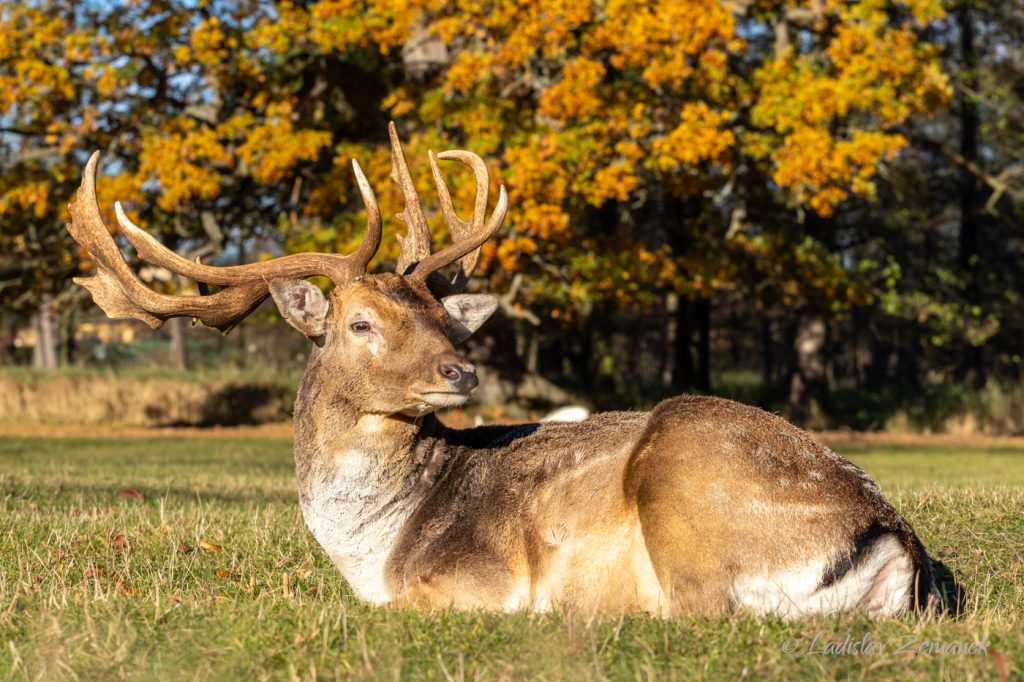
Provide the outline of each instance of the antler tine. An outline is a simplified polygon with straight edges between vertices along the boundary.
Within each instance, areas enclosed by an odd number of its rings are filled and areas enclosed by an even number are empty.
[[[356,251],[345,257],[351,260],[351,267],[356,276],[364,274],[382,242],[382,219],[378,203],[372,188],[357,161],[352,159],[353,172],[355,176],[360,194],[367,213],[367,229],[363,239]]]
[[[357,161],[353,160],[353,169],[367,214],[367,229],[359,248],[350,255],[322,253],[289,254],[269,261],[235,266],[207,266],[184,258],[165,247],[151,235],[134,224],[127,216],[120,202],[115,202],[115,214],[120,227],[119,231],[133,245],[141,259],[197,281],[224,286],[232,286],[258,278],[266,280],[285,277],[300,278],[318,274],[327,275],[337,286],[362,274],[379,247],[382,236],[382,221],[375,195]]]
[[[97,274],[86,278],[74,278],[75,282],[89,289],[98,305],[111,317],[132,317],[143,321],[153,328],[159,328],[166,319],[175,316],[196,317],[206,325],[228,331],[257,306],[267,295],[265,286],[248,285],[225,289],[209,297],[161,295],[150,290],[142,284],[128,266],[109,233],[100,213],[95,192],[95,180],[99,156],[98,151],[91,156],[75,199],[68,207],[73,221],[68,225],[69,232],[97,261]]]
[[[454,242],[458,242],[469,237],[483,226],[489,190],[489,175],[484,161],[477,155],[471,152],[459,150],[443,152],[435,157],[433,151],[427,151],[445,222],[448,227]],[[449,192],[437,162],[438,158],[445,160],[456,160],[471,168],[474,173],[476,189],[472,218],[469,222],[459,218],[453,206]],[[460,259],[460,267],[450,283],[455,291],[463,290],[477,263],[480,253],[480,246]]]
[[[425,258],[417,265],[411,276],[424,282],[432,273],[448,265],[478,249],[500,228],[508,207],[508,200],[505,188],[501,186],[497,203],[490,219],[483,225],[463,240],[457,241],[444,249]]]
[[[106,227],[98,207],[95,184],[99,155],[96,151],[88,162],[75,200],[68,206],[73,221],[67,226],[71,235],[97,262],[96,276],[74,279],[90,290],[96,303],[111,317],[130,317],[142,320],[153,328],[158,328],[170,317],[189,316],[226,333],[251,312],[269,295],[269,281],[279,278],[300,278],[325,274],[338,286],[364,273],[381,240],[381,218],[375,197],[358,164],[354,163],[356,178],[367,212],[367,232],[357,251],[348,255],[321,253],[292,254],[265,262],[237,266],[213,267],[190,261],[167,249],[153,237],[130,221],[119,202],[114,204],[119,230],[136,249],[141,259],[203,283],[215,284],[226,287],[211,296],[174,296],[158,294],[142,284],[127,264]]]
[[[430,255],[430,231],[422,210],[419,200],[397,132],[395,124],[391,120],[388,127],[392,157],[392,179],[401,188],[406,208],[395,216],[407,225],[407,233],[404,238],[398,237],[400,253],[396,270],[399,274],[408,274],[414,265]]]

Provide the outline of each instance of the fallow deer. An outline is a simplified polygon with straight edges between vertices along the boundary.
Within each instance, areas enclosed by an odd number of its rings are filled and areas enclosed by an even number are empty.
[[[651,411],[595,414],[582,422],[448,429],[434,411],[464,404],[478,382],[475,369],[453,346],[474,332],[496,308],[495,296],[461,294],[485,241],[501,226],[508,203],[504,188],[487,219],[489,179],[484,161],[468,151],[450,151],[428,157],[453,245],[431,254],[429,230],[393,124],[389,127],[394,179],[402,189],[406,206],[400,217],[407,226],[396,273],[366,274],[381,239],[381,217],[372,189],[354,160],[354,171],[368,216],[366,237],[352,254],[304,253],[253,264],[213,268],[177,256],[131,222],[117,203],[118,230],[144,260],[220,290],[207,296],[161,295],[146,288],[129,268],[102,220],[95,193],[98,153],[90,159],[71,211],[69,230],[95,261],[96,275],[79,280],[109,316],[138,318],[155,328],[172,316],[189,316],[226,333],[270,295],[285,319],[313,342],[294,408],[294,454],[301,508],[309,529],[360,598],[375,604],[538,611],[560,606],[597,614],[640,610],[662,615],[746,613],[788,616],[856,611],[879,617],[922,608],[936,595],[929,559],[918,537],[867,474],[800,429],[760,409],[713,397],[683,396],[663,401]],[[458,218],[436,159],[459,161],[474,170],[477,191],[470,220]],[[324,275],[335,285],[326,296],[304,277]],[[458,263],[451,281],[439,270]]]

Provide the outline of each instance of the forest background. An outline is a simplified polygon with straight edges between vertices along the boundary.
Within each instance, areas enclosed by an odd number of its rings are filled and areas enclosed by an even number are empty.
[[[307,350],[268,305],[226,337],[176,319],[154,334],[103,325],[102,315],[72,278],[93,266],[66,234],[67,206],[89,153],[103,150],[99,195],[111,225],[114,200],[172,249],[212,264],[246,262],[302,250],[349,252],[361,237],[365,222],[350,169],[353,157],[365,168],[385,214],[385,239],[375,267],[394,268],[402,197],[390,179],[387,121],[396,120],[439,245],[446,240],[427,167],[427,149],[470,148],[488,161],[493,185],[508,188],[510,207],[502,233],[487,246],[470,288],[501,294],[501,311],[469,345],[470,358],[489,369],[480,408],[493,418],[575,401],[597,408],[646,408],[663,396],[689,391],[718,393],[762,405],[810,426],[1023,433],[1024,163],[1024,5],[993,0],[644,2],[369,0],[270,1],[164,0],[0,1],[0,364],[16,366],[0,372],[0,419],[42,413],[49,372],[62,381],[63,408],[84,411],[69,395],[77,385],[91,406],[99,386],[156,385],[138,420],[159,423],[231,423],[280,418]],[[142,394],[121,390],[92,420],[124,418]],[[160,290],[195,294],[195,285],[146,269],[141,275]],[[455,172],[448,177],[458,206],[472,205],[472,179]],[[214,386],[198,398],[173,382]],[[183,412],[174,404],[191,400],[201,407]]]

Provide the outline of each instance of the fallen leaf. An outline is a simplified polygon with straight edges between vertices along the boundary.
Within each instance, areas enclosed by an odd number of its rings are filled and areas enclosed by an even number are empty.
[[[141,500],[145,498],[142,492],[134,488],[126,488],[121,490],[118,494],[119,498],[128,499]]]
[[[222,551],[223,547],[219,545],[200,540],[199,543],[199,547],[205,551],[213,553],[218,553]]]
[[[138,593],[137,589],[127,586],[123,580],[119,580],[116,584],[116,587],[122,595],[128,596],[132,596]]]
[[[1005,682],[1009,676],[1009,667],[1007,663],[1006,658],[999,650],[989,647],[988,652],[995,664],[997,670],[999,682]]]
[[[177,551],[181,553],[190,553],[194,551],[194,548],[186,543],[182,542],[177,547]]]
[[[110,544],[113,549],[121,551],[130,550],[131,547],[128,538],[122,534],[117,534],[111,538]]]
[[[101,576],[105,573],[105,569],[102,567],[90,567],[84,571],[84,578],[97,578]]]
[[[230,572],[224,569],[217,569],[214,572],[217,578],[226,579],[232,578]]]

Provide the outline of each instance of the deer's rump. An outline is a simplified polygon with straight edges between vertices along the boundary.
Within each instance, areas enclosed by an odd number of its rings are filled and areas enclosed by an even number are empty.
[[[636,503],[647,549],[674,611],[713,613],[734,609],[791,616],[861,610],[873,615],[892,615],[923,604],[933,587],[929,560],[912,529],[883,496],[877,485],[866,473],[801,430],[778,417],[748,406],[715,398],[681,398],[664,402],[652,412],[651,423],[626,466],[626,495]]]

